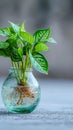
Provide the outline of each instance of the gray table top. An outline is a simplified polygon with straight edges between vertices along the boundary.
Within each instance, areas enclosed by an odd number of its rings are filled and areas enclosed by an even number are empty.
[[[39,80],[41,88],[41,99],[39,104],[35,111],[29,114],[12,114],[7,112],[4,107],[2,101],[0,96],[0,130],[19,130],[38,130],[42,129],[43,130],[48,130],[46,129],[53,130],[73,130],[73,81],[55,80],[54,80],[43,79]],[[0,82],[1,87],[4,80],[4,78],[2,78],[1,77]]]

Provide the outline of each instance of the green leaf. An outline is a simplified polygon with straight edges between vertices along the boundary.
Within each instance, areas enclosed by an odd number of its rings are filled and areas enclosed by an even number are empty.
[[[23,49],[23,53],[25,56],[27,52],[28,54],[30,49],[31,50],[32,45],[27,43],[28,44],[24,46]]]
[[[54,38],[51,37],[46,41],[52,43],[56,43],[56,40],[55,42]]]
[[[9,21],[9,22],[12,27],[14,31],[18,33],[19,31],[19,26],[18,25],[13,23]]]
[[[25,41],[31,44],[34,42],[34,39],[32,35],[27,32],[21,32],[21,34],[20,34],[22,38],[24,38]]]
[[[41,42],[39,44],[38,42],[35,46],[33,51],[40,52],[44,51],[48,51],[50,48],[45,44]]]
[[[9,57],[9,59],[11,55],[11,51],[9,47],[8,48],[2,49],[0,49],[0,56]]]
[[[0,35],[3,36],[9,36],[11,33],[9,28],[3,28],[1,29],[0,30]]]
[[[11,34],[16,34],[13,28],[11,27],[9,27]]]
[[[24,47],[24,46],[23,42],[19,39],[17,39],[17,44],[19,48]]]
[[[23,22],[20,26],[20,32],[25,32],[24,25],[24,24]]]
[[[3,49],[1,50],[1,54],[4,56],[9,57],[12,61],[17,62],[22,60],[22,59],[18,52],[18,49],[11,46],[7,47],[9,48]]]
[[[18,49],[13,47],[12,49],[11,47],[11,57],[12,61],[17,62],[22,60],[22,59],[19,53],[18,54]]]
[[[9,43],[7,42],[0,42],[0,49],[6,49],[9,45]]]
[[[44,30],[39,30],[35,32],[33,36],[34,36],[35,42],[35,43],[40,42],[44,42],[49,38],[50,34],[50,29],[49,28]]]
[[[18,48],[17,41],[18,40],[14,38],[16,37],[9,37],[9,40],[8,38],[6,42],[8,42],[10,47],[12,48],[15,47],[13,48]]]
[[[23,54],[23,49],[22,48],[18,48],[18,52],[21,58],[22,58]]]
[[[13,34],[12,34],[7,38],[11,40],[16,40],[18,36],[17,37],[17,33]]]
[[[0,56],[2,56],[6,57],[8,55],[6,55],[4,50],[2,49],[0,49]]]
[[[40,72],[46,74],[48,74],[48,63],[44,56],[42,54],[38,53],[35,53],[31,54],[30,52],[29,56],[30,54],[30,59],[34,68]]]

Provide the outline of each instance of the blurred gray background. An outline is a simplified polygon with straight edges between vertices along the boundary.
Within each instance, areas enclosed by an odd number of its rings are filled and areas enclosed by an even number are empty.
[[[49,64],[49,72],[48,77],[51,78],[61,78],[66,79],[64,78],[73,79],[73,0],[18,0],[0,0],[0,27],[8,26],[8,21],[11,21],[17,23],[22,23],[24,20],[26,30],[32,33],[36,30],[39,29],[43,29],[49,27],[51,28],[52,34],[51,32],[52,37],[54,37],[57,42],[57,44],[48,44],[51,48],[52,49],[48,52],[44,53],[46,56],[48,60]],[[7,75],[8,73],[8,69],[10,68],[11,64],[9,59],[7,58],[0,57],[0,77],[3,75]],[[37,72],[36,72],[37,76],[39,76],[40,78],[41,74]],[[47,78],[47,76],[43,75],[41,76]],[[1,41],[1,37],[0,39]]]

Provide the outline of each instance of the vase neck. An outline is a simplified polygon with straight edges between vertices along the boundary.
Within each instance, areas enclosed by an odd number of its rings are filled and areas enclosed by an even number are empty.
[[[29,76],[32,75],[32,68],[27,68],[26,70],[22,69],[12,68],[12,66],[9,70],[9,74],[14,77],[16,78],[18,83],[23,85],[26,84]]]

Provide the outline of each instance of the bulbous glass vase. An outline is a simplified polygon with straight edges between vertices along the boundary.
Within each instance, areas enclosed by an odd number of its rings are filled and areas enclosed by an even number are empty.
[[[4,83],[3,82],[2,91],[2,98],[5,106],[9,112],[16,113],[29,113],[33,111],[36,107],[37,106],[40,99],[40,88],[38,82],[34,76],[31,69],[26,70],[26,83],[24,86],[22,82],[19,84],[17,80],[15,75],[14,70],[12,67],[9,72],[9,74]],[[20,72],[21,74],[21,69]]]

